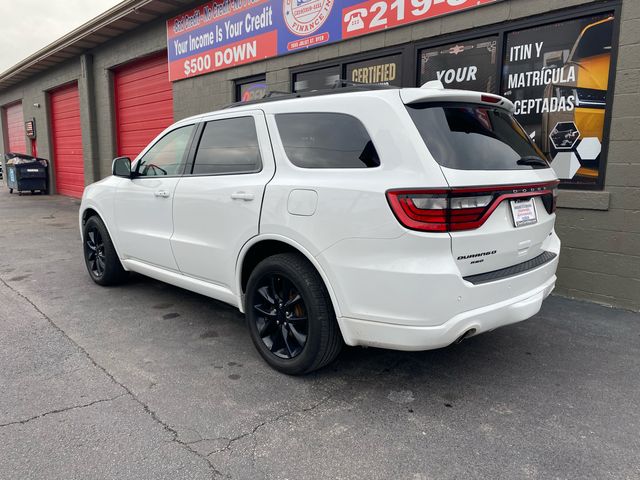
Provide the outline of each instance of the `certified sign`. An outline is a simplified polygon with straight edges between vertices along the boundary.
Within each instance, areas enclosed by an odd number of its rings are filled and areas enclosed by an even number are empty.
[[[288,29],[293,33],[299,36],[305,36],[315,32],[324,25],[330,14],[335,0],[283,0],[283,14]]]

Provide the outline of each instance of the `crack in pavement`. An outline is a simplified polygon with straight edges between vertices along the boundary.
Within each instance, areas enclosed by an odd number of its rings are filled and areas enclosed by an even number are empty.
[[[180,440],[177,431],[165,422],[159,418],[157,414],[145,403],[135,395],[131,389],[119,381],[104,367],[95,361],[86,349],[76,342],[28,297],[16,289],[0,276],[0,283],[33,307],[37,313],[43,317],[50,325],[73,345],[89,360],[91,364],[101,371],[114,383],[121,387],[135,402],[139,404],[148,415],[167,432],[172,435],[172,442],[176,443],[189,452],[195,455],[207,463],[209,468],[213,474],[212,478],[224,476],[215,466],[208,457],[195,450],[188,444]]]
[[[2,424],[0,424],[0,428],[15,425],[23,425],[34,420],[42,418],[51,415],[88,407],[96,404],[108,402],[115,400],[127,394],[123,393],[114,397],[110,398],[96,400],[85,404],[71,406],[46,412],[26,419],[14,421]]]
[[[330,394],[319,401],[308,407],[283,413],[271,419],[266,420],[256,425],[249,431],[232,438],[220,437],[213,439],[206,438],[192,442],[187,443],[187,445],[194,445],[201,442],[226,440],[227,444],[223,447],[215,450],[207,454],[207,457],[230,450],[235,442],[252,436],[265,426],[273,424],[287,417],[312,411],[324,404],[332,398],[333,394]]]

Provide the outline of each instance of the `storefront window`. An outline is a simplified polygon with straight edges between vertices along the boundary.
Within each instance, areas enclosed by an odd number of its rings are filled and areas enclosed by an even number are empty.
[[[294,91],[297,92],[330,88],[336,85],[340,81],[341,75],[341,69],[339,65],[296,74],[294,77]]]
[[[237,84],[236,87],[236,100],[238,101],[245,102],[254,100],[258,100],[265,97],[268,90],[265,77],[251,81]]]
[[[611,56],[614,19],[612,15],[598,15],[507,33],[502,76],[502,94],[514,102],[516,109],[516,117],[528,134],[548,157],[555,171],[565,184],[597,184],[602,176],[601,156]]]
[[[448,88],[482,91],[490,93],[497,93],[497,35],[483,38],[450,44],[433,48],[427,48],[420,51],[420,84],[435,80],[439,80]]]
[[[398,54],[347,64],[346,69],[346,79],[351,82],[400,86],[402,85],[402,55]]]

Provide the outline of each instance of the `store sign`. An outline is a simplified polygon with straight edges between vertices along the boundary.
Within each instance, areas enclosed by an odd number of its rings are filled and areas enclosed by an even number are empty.
[[[401,63],[402,55],[398,54],[364,61],[347,64],[346,69],[346,80],[357,83],[367,83],[385,85],[401,86],[402,82],[402,70]]]
[[[389,1],[370,0],[353,5],[345,6],[342,9],[342,39],[350,38],[399,26],[405,25],[491,3],[495,3],[498,0],[399,0]]]
[[[614,20],[613,15],[598,15],[512,32],[507,35],[503,63],[502,94],[514,102],[516,109],[516,117],[529,135],[548,156],[557,175],[566,183],[594,184],[600,176],[600,157],[605,118]]]
[[[167,35],[170,79],[174,81],[274,57],[374,32],[404,25],[500,1],[495,0],[372,0],[363,2],[354,0],[214,0],[167,21]]]
[[[429,81],[438,80],[442,82],[446,88],[450,88],[483,91],[490,93],[497,93],[498,88],[497,81],[497,36],[492,36],[421,50],[420,55],[420,83],[423,84]]]

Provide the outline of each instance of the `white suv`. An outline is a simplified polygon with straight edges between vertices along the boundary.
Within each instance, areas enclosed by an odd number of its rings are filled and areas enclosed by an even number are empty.
[[[129,270],[229,303],[246,314],[251,337],[261,355],[273,368],[289,374],[307,373],[331,362],[345,344],[408,350],[434,349],[535,315],[555,285],[560,242],[554,231],[557,178],[542,154],[512,116],[513,104],[499,96],[427,86],[418,89],[353,88],[267,99],[185,119],[164,130],[130,165],[129,159],[114,159],[113,175],[86,188],[79,213],[86,264],[92,279],[103,286],[120,282]]]

